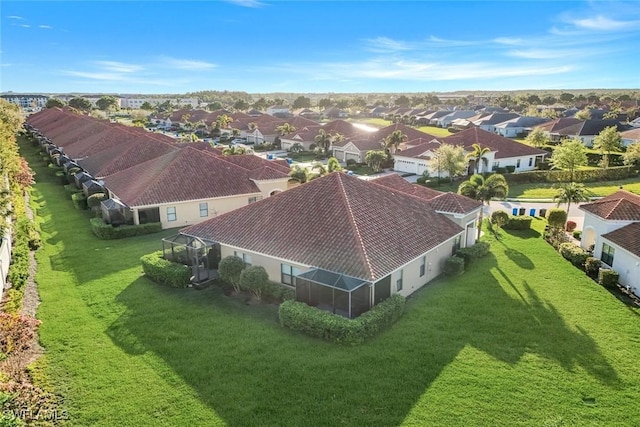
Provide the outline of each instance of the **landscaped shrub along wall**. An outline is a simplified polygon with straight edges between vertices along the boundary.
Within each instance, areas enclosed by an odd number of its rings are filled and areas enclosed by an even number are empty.
[[[308,305],[304,303],[290,300],[282,303],[279,309],[279,318],[282,326],[304,333],[310,336],[341,344],[352,345],[359,344],[376,335],[397,321],[403,313],[406,299],[399,294],[395,294],[355,319],[349,319]]]
[[[576,182],[592,182],[614,180],[620,180],[636,176],[635,168],[632,166],[624,166],[620,167],[612,167],[605,169],[599,169],[577,170],[573,172],[573,180]],[[567,182],[571,181],[571,175],[570,171],[562,170],[537,170],[504,175],[509,184],[524,183],[553,182]]]
[[[483,257],[488,254],[489,250],[489,243],[485,242],[478,242],[472,246],[464,248],[458,249],[455,256],[462,258],[464,261],[464,265],[465,269],[468,268],[469,264],[475,259]]]
[[[92,231],[98,238],[105,240],[110,240],[136,236],[156,233],[162,231],[162,223],[152,223],[136,225],[123,225],[115,227],[109,224],[105,224],[101,218],[91,218],[90,223]]]
[[[532,218],[531,216],[509,216],[509,220],[503,227],[504,229],[515,230],[527,230],[531,228]]]
[[[176,288],[184,288],[189,285],[191,276],[191,269],[185,265],[165,260],[162,251],[157,251],[150,254],[144,255],[140,259],[144,273],[152,280],[157,283],[164,284]]]

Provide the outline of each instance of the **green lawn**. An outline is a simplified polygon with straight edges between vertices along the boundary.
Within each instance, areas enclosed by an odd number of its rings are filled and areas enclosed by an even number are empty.
[[[178,290],[159,286],[142,277],[138,256],[159,249],[161,234],[116,241],[100,241],[88,230],[87,215],[73,209],[63,190],[43,168],[34,164],[38,180],[33,193],[45,245],[38,253],[38,282],[42,300],[38,315],[42,321],[41,340],[47,350],[48,370],[56,390],[62,394],[73,426],[133,426],[400,425],[637,425],[640,421],[640,377],[638,370],[640,312],[631,310],[562,259],[539,236],[543,221],[535,220],[536,231],[492,241],[492,253],[458,278],[438,280],[409,298],[405,315],[389,330],[362,346],[347,348],[306,337],[278,326],[276,306],[248,306],[215,288]],[[23,146],[24,153],[33,162],[32,146]]]
[[[434,136],[441,137],[445,137],[453,134],[445,128],[441,128],[433,126],[421,126],[416,128],[416,129]],[[364,119],[353,119],[354,122],[362,123],[381,128],[391,125],[392,123],[391,121],[380,118],[366,118]]]

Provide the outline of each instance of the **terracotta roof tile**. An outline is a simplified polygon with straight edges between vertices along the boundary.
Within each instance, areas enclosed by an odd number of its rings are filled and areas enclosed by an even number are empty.
[[[495,159],[525,156],[532,156],[547,155],[547,152],[493,133],[474,127],[465,130],[441,139],[441,141],[450,144],[463,146],[468,152],[474,144],[478,144],[482,147],[488,147],[495,152]]]
[[[640,196],[624,190],[619,191],[591,203],[580,205],[580,209],[584,210],[603,219],[625,221],[640,221]]]
[[[613,231],[601,236],[633,254],[638,257],[640,257],[640,221],[635,223],[632,223]]]
[[[461,232],[462,228],[444,216],[433,211],[425,200],[340,173],[333,173],[292,189],[196,225],[185,228],[181,232],[243,249],[372,281],[379,279]],[[285,233],[273,233],[273,217],[288,225]],[[403,215],[398,215],[398,206],[402,206]]]

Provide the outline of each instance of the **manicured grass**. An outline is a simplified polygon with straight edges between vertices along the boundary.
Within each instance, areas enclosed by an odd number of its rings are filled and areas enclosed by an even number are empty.
[[[61,186],[35,163],[39,178],[33,194],[43,231],[44,248],[38,253],[39,269],[41,340],[47,350],[48,369],[53,385],[63,394],[72,425],[93,426],[278,425],[632,425],[640,423],[640,376],[638,372],[640,313],[627,307],[553,252],[539,237],[543,220],[535,220],[536,231],[504,236],[499,242],[491,239],[492,253],[458,278],[437,280],[409,298],[405,315],[392,328],[362,346],[347,348],[306,337],[279,327],[276,306],[248,306],[212,287],[202,291],[161,287],[142,277],[138,256],[160,248],[160,234],[117,241],[100,241],[90,234],[86,214],[74,209]]]
[[[446,128],[442,128],[434,126],[421,126],[416,128],[421,131],[437,137],[446,137],[451,135],[454,133],[449,132]]]
[[[453,134],[445,128],[441,128],[433,126],[421,126],[416,128],[416,129],[434,136],[445,137]],[[391,121],[379,118],[367,118],[365,119],[353,119],[354,122],[362,123],[381,128],[391,125],[392,123]]]

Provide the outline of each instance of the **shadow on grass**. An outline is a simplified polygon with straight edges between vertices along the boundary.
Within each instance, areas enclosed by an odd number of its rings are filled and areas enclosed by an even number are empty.
[[[533,353],[558,364],[568,371],[580,367],[604,384],[614,387],[620,384],[616,372],[606,361],[594,340],[581,328],[570,329],[552,304],[542,300],[527,282],[513,283],[500,268],[494,257],[490,256],[475,265],[472,270],[449,282],[441,279],[421,290],[409,300],[406,314],[397,324],[377,338],[361,346],[348,348],[314,340],[277,326],[275,308],[259,311],[226,297],[214,287],[202,292],[163,288],[140,278],[116,297],[128,309],[106,332],[122,350],[135,354],[150,351],[164,359],[181,378],[197,391],[202,401],[213,409],[230,425],[262,425],[286,419],[286,425],[302,425],[316,418],[327,424],[397,425],[402,423],[419,399],[464,347],[471,345],[501,361],[515,366],[526,353]],[[519,300],[509,296],[490,272],[498,269],[520,296]]]

